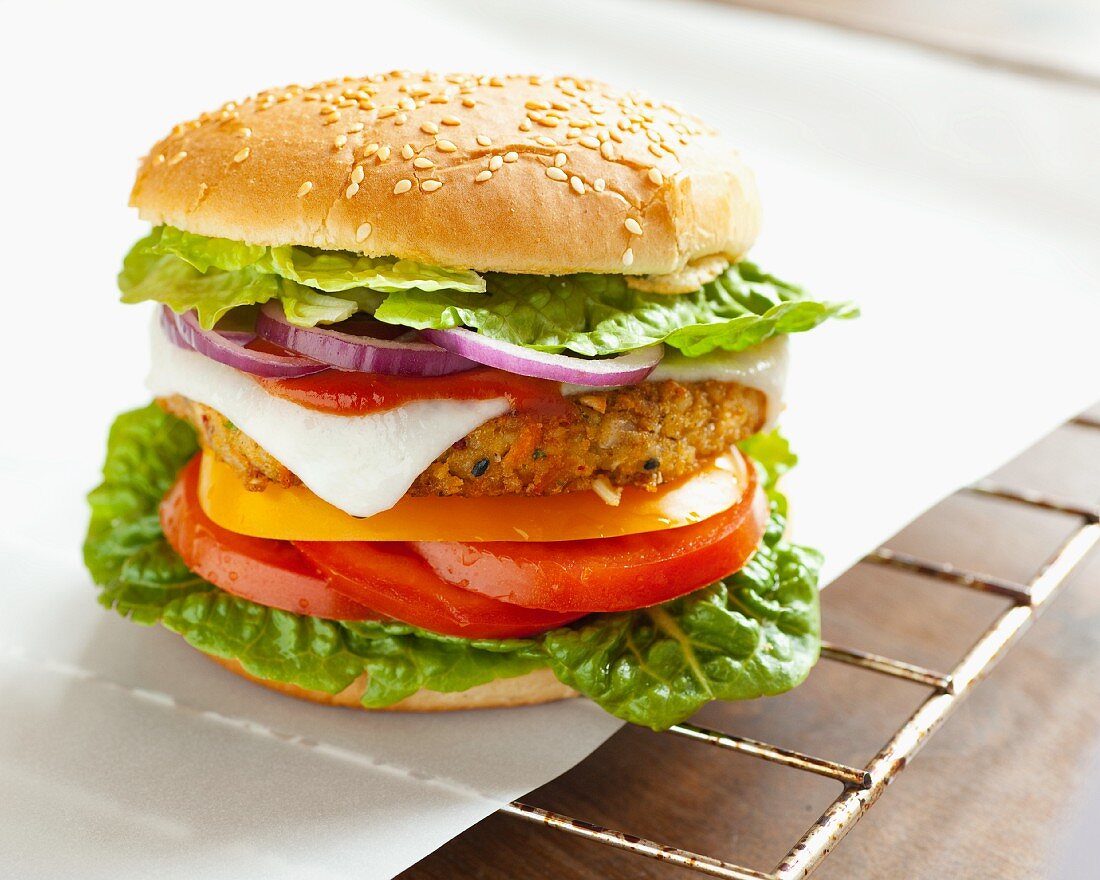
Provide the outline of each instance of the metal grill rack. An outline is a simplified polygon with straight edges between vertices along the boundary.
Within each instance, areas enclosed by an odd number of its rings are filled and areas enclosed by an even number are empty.
[[[951,671],[943,673],[879,655],[829,643],[823,644],[821,655],[824,661],[846,664],[876,674],[926,686],[931,692],[866,766],[858,768],[762,742],[685,723],[673,727],[665,733],[838,781],[843,791],[769,873],[617,831],[517,801],[505,806],[501,812],[545,827],[726,880],[796,880],[808,877],[872,806],[925,743],[1041,613],[1090,550],[1100,544],[1100,505],[1082,505],[984,480],[961,491],[1076,517],[1078,525],[1027,583],[1019,583],[880,548],[865,557],[862,563],[904,570],[944,583],[1005,597],[1010,602]],[[1080,416],[1071,423],[1100,431],[1100,419]]]

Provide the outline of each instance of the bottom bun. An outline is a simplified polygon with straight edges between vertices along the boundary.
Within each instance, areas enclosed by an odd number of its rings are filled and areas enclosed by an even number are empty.
[[[486,708],[497,708],[541,704],[576,696],[576,691],[561,683],[549,669],[543,668],[514,678],[500,679],[459,692],[447,693],[421,690],[394,704],[375,711],[431,712]],[[337,695],[304,688],[292,684],[262,679],[247,672],[238,661],[207,655],[218,664],[252,682],[293,697],[334,706],[365,709],[360,700],[366,686],[367,674],[363,674]]]

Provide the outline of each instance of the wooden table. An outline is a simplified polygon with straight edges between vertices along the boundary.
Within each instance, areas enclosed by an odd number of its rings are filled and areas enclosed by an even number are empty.
[[[820,878],[1035,878],[1065,876],[1067,840],[1079,848],[1084,799],[1100,774],[1100,553],[1093,552],[1045,614],[966,702],[816,873]],[[838,783],[628,726],[573,770],[523,799],[530,804],[768,871],[838,793]],[[833,641],[940,669],[951,668],[1006,601],[878,566],[860,565],[824,592],[825,637]],[[831,663],[821,663],[802,688],[775,699],[707,707],[696,720],[706,725],[862,767],[927,694],[927,689]],[[702,876],[495,814],[400,876],[406,880],[445,878],[682,878]],[[1027,580],[1074,524],[1066,517],[960,493],[942,502],[888,542],[889,547],[1007,578]],[[1090,504],[1100,498],[1100,430],[1070,423],[996,473],[1002,481]]]

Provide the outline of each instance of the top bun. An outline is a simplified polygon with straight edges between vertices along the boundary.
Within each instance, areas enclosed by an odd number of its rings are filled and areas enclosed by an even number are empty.
[[[736,261],[748,251],[759,231],[760,209],[753,177],[738,155],[697,119],[635,93],[620,93],[601,83],[569,77],[444,75],[395,72],[270,90],[176,126],[143,160],[130,199],[143,219],[199,234],[265,245],[304,245],[410,259],[441,266],[516,273],[563,274],[578,272],[659,275],[679,272],[690,262],[713,255]]]

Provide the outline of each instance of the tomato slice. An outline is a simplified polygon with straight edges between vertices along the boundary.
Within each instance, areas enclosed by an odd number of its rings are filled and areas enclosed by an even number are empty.
[[[291,542],[240,535],[218,526],[203,513],[198,497],[199,463],[198,455],[184,469],[161,505],[161,521],[166,537],[191,570],[226,591],[270,607],[332,619],[375,619],[382,615],[439,633],[469,638],[524,637],[564,625],[590,612],[628,610],[660,603],[707,585],[739,569],[759,545],[767,520],[767,504],[751,466],[745,494],[735,506],[701,522],[671,530],[609,538],[552,542],[377,542],[355,541]]]
[[[217,526],[203,512],[198,500],[198,476],[201,456],[197,455],[184,468],[160,506],[160,518],[165,537],[190,570],[226,592],[271,607],[295,613],[340,620],[378,619],[380,615],[331,588],[323,576],[288,542],[242,536]]]
[[[748,486],[739,504],[701,522],[672,530],[608,538],[544,543],[516,542],[415,542],[410,545],[440,580],[459,588],[518,606],[566,612],[606,612],[635,609],[667,601],[710,584],[740,569],[759,545],[767,523],[769,507],[750,464]]]
[[[294,542],[294,546],[324,573],[332,588],[389,616],[437,633],[472,638],[519,638],[561,626],[583,616],[583,612],[569,613],[530,609],[499,601],[445,582],[438,577],[410,544],[402,542]]]

